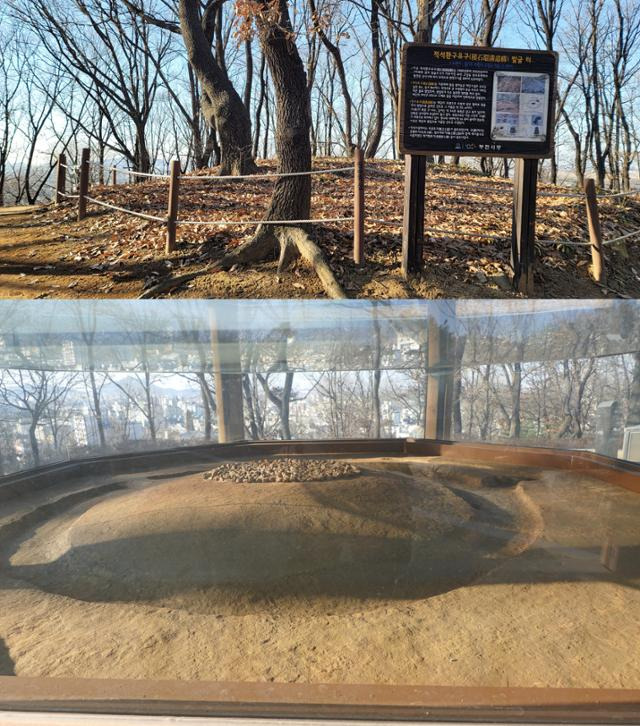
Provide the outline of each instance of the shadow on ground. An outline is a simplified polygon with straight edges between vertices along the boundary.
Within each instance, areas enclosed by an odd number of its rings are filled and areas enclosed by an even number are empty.
[[[0,637],[0,675],[8,676],[16,675],[15,670],[15,665],[9,653],[9,651],[3,639]]]

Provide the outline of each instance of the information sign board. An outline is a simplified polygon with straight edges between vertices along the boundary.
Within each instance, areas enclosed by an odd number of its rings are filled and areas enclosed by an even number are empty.
[[[399,112],[399,149],[401,153],[418,154],[527,158],[549,158],[553,152],[555,103],[558,58],[555,52],[411,43],[403,47],[401,92]]]

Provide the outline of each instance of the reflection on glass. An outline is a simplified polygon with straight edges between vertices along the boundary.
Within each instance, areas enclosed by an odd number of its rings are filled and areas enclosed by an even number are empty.
[[[0,325],[0,436],[3,443],[0,470],[4,473],[81,456],[214,441],[288,439],[431,437],[471,441],[519,443],[597,451],[611,456],[640,461],[635,427],[640,425],[639,305],[636,301],[548,303],[544,301],[484,303],[470,301],[373,303],[264,301],[253,303],[187,301],[176,303],[37,302],[2,302]],[[227,385],[216,390],[222,375]]]

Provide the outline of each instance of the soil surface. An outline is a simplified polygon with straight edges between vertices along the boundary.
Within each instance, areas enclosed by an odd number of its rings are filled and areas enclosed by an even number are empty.
[[[577,475],[545,470],[457,464],[439,459],[350,459],[360,474],[322,482],[220,483],[203,479],[206,464],[191,472],[165,470],[66,484],[3,505],[0,514],[0,673],[36,676],[467,685],[640,688],[640,538],[640,496],[625,490]]]
[[[78,223],[74,201],[56,207],[41,207],[31,214],[0,213],[0,297],[137,297],[160,282],[194,273],[195,277],[157,294],[162,296],[233,298],[313,298],[325,296],[316,274],[299,261],[277,278],[275,258],[252,266],[220,271],[214,265],[224,254],[252,236],[256,226],[179,226],[177,250],[165,255],[165,224],[108,210],[89,202],[89,216]],[[406,282],[400,274],[403,171],[398,161],[367,161],[366,185],[365,264],[359,269],[352,260],[353,238],[351,222],[315,224],[312,233],[349,298],[504,298],[520,296],[510,288],[509,241],[491,238],[510,236],[513,184],[508,180],[484,177],[453,165],[431,168],[427,183],[426,226],[430,231],[424,249],[424,271]],[[572,190],[540,184],[537,235],[542,242],[537,245],[536,296],[546,298],[640,297],[640,238],[606,248],[607,286],[597,284],[589,277],[590,248],[570,245],[588,240],[583,200],[561,197]],[[182,181],[180,217],[189,221],[259,220],[267,207],[274,182],[270,177],[223,183],[208,172]],[[92,197],[138,212],[166,218],[167,182],[162,178],[139,184],[91,187]],[[312,176],[312,218],[352,217],[353,182],[351,172]],[[600,201],[603,236],[609,240],[640,228],[640,197]],[[338,168],[351,165],[351,160],[317,159],[316,168]],[[261,171],[275,171],[273,162],[261,162]],[[466,233],[490,237],[466,237]]]

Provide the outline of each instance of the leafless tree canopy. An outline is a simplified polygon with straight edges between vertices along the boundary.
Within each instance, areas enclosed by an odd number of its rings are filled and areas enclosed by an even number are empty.
[[[356,143],[370,156],[395,156],[401,45],[415,37],[434,42],[545,48],[559,52],[561,58],[556,157],[542,169],[553,180],[581,182],[587,171],[596,175],[599,186],[625,190],[635,183],[639,160],[640,5],[637,0],[309,0],[276,3],[215,0],[11,0],[0,8],[0,139],[0,203],[33,202],[47,189],[55,156],[62,151],[75,163],[80,146],[91,145],[95,159],[143,171],[166,170],[169,159],[178,154],[185,169],[216,166],[221,174],[253,172],[256,157],[277,155],[283,170],[295,170],[309,164],[309,155],[348,155]],[[303,181],[290,179],[275,191],[271,215],[303,214],[308,194]],[[295,245],[296,239],[278,240],[278,233],[268,244]],[[484,159],[484,171],[497,171]]]

